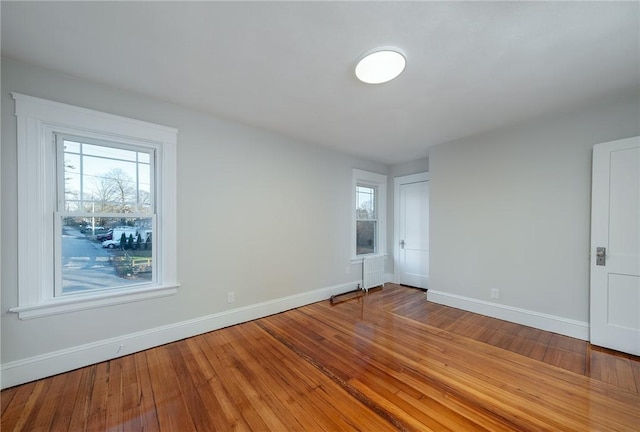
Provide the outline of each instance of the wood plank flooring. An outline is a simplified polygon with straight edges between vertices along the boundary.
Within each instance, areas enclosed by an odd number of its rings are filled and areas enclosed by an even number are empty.
[[[326,301],[199,336],[5,390],[1,394],[1,431],[420,431],[530,431],[640,431],[640,358],[591,347],[585,342],[430,303],[420,290],[388,284],[385,288],[333,305]]]

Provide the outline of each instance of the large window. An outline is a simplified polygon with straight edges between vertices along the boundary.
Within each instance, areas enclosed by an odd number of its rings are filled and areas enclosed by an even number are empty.
[[[20,222],[18,228],[18,305],[10,310],[23,319],[174,294],[178,286],[176,274],[175,153],[177,130],[163,126],[13,93],[16,104],[18,151],[18,213]]]
[[[386,210],[385,206],[386,192],[386,176],[361,170],[353,170],[353,185],[354,197],[353,202],[354,226],[352,238],[352,253],[354,258],[359,258],[365,255],[378,254],[384,254],[386,241],[384,215]]]
[[[62,295],[129,286],[154,281],[154,249],[152,241],[156,214],[153,195],[155,180],[155,149],[95,140],[82,137],[55,134],[58,178],[58,202],[56,238],[61,243],[61,253],[57,256],[56,271],[60,276],[56,281],[56,295]]]

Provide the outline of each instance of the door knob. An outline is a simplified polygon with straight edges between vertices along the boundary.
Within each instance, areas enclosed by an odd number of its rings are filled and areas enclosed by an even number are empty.
[[[405,241],[403,240],[401,240],[400,243],[400,247],[404,249],[405,245]]]

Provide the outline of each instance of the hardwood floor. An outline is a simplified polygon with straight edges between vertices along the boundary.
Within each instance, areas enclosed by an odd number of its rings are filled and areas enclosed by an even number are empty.
[[[476,430],[499,431],[559,430],[566,431],[640,431],[640,358],[591,347],[585,342],[429,303],[420,290],[389,284],[383,289],[333,305],[325,301],[5,390],[1,392],[2,431],[222,431],[234,430],[270,431],[384,431],[389,430],[412,431]]]
[[[636,392],[640,394],[640,357],[630,355],[590,345],[588,342],[460,310],[428,302],[425,297],[416,297],[413,289],[402,291],[386,291],[378,299],[385,304],[381,306],[388,311],[459,335],[464,336],[519,354]]]

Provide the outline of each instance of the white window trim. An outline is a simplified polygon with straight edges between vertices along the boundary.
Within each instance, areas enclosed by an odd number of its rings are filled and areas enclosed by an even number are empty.
[[[177,280],[176,193],[176,159],[177,129],[20,94],[12,92],[17,119],[18,183],[18,305],[8,310],[18,313],[20,320],[159,297],[176,294],[179,284]],[[157,283],[136,288],[119,289],[58,297],[53,297],[54,275],[54,212],[56,208],[56,177],[55,154],[50,153],[56,149],[51,143],[53,131],[72,133],[98,138],[108,136],[121,142],[147,142],[158,149],[157,184],[158,243],[156,260],[159,269]]]
[[[353,169],[352,178],[352,201],[351,206],[352,210],[351,225],[351,264],[361,263],[364,256],[373,255],[382,255],[386,256],[386,211],[387,213],[386,202],[387,175],[385,175],[357,169]],[[376,187],[378,192],[377,203],[377,250],[374,254],[360,255],[356,255],[356,188],[358,184]]]

